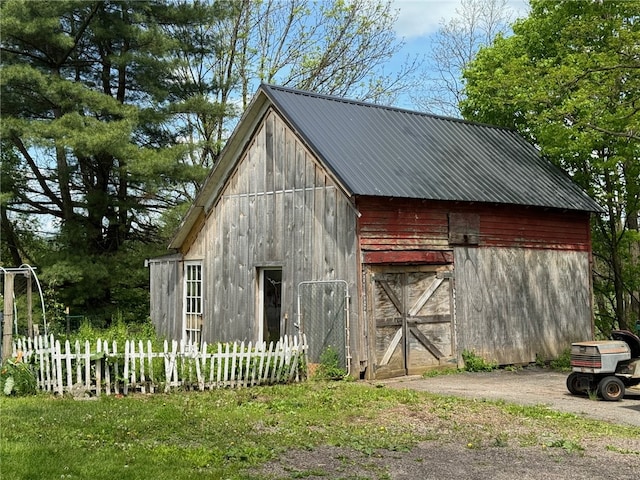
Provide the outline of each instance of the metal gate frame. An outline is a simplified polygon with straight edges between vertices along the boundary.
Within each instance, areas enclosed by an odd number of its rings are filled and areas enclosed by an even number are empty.
[[[297,311],[298,321],[295,326],[299,329],[301,333],[305,334],[304,323],[304,318],[302,313],[301,294],[301,287],[305,285],[319,285],[340,284],[344,285],[345,291],[345,317],[344,335],[345,359],[347,375],[350,375],[351,369],[350,337],[350,300],[349,287],[347,281],[343,280],[329,280],[327,281],[303,281],[298,284],[297,289]],[[307,342],[310,346],[311,339],[308,337]]]

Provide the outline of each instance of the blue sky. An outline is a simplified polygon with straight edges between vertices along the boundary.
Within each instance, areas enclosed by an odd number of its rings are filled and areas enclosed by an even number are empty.
[[[402,50],[391,63],[388,67],[392,70],[400,65],[408,55],[412,57],[417,55],[422,56],[428,55],[430,48],[432,36],[438,29],[442,23],[447,21],[456,16],[456,11],[460,6],[460,0],[392,0],[392,9],[399,11],[395,28],[395,32],[398,38],[403,40],[405,44]],[[508,0],[508,6],[513,12],[514,18],[526,16],[529,6],[528,0]],[[407,108],[414,108],[408,100],[400,100],[396,106]]]

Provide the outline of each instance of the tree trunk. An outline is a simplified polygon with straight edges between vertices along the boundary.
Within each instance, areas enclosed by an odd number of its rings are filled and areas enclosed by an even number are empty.
[[[636,281],[631,284],[630,293],[630,299],[628,311],[628,326],[632,328],[636,328],[640,327],[640,282]],[[630,248],[630,265],[632,269],[638,268],[640,263],[640,240],[632,238]],[[637,234],[639,230],[639,220],[640,212],[636,211],[628,211],[628,228]]]
[[[4,207],[0,207],[0,213],[1,221],[0,228],[2,232],[2,235],[9,251],[13,265],[18,266],[23,263],[20,253],[19,243],[18,239],[14,231],[13,226],[9,220]]]

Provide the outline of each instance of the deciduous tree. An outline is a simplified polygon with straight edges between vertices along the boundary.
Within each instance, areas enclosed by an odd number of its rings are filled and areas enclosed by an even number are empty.
[[[539,147],[543,153],[558,164],[604,207],[605,213],[594,217],[594,281],[599,325],[604,334],[613,328],[633,328],[640,315],[640,278],[638,221],[640,212],[640,60],[640,2],[636,0],[575,1],[531,0],[531,16],[515,24],[512,37],[498,39],[494,45],[483,50],[465,71],[467,99],[461,104],[464,118],[514,127]]]
[[[214,17],[211,22],[204,22],[196,27],[196,33],[203,48],[190,52],[184,52],[179,74],[185,79],[201,85],[215,85],[213,93],[208,99],[202,95],[190,98],[190,102],[202,101],[206,107],[197,114],[184,117],[185,134],[193,148],[191,158],[194,163],[210,168],[215,162],[225,140],[260,83],[270,83],[327,94],[380,102],[392,103],[398,94],[409,90],[420,62],[407,58],[398,71],[386,72],[385,65],[404,45],[392,30],[397,16],[388,0],[261,0],[233,0],[215,3],[229,6],[232,15]],[[191,35],[191,30],[180,35]]]
[[[510,25],[513,20],[513,13],[506,0],[461,0],[455,16],[447,20],[441,20],[439,29],[433,34],[424,76],[426,80],[413,96],[415,103],[425,111],[456,117],[460,116],[459,104],[464,98],[464,83],[463,72],[468,64],[474,59],[480,48],[490,45],[497,36],[510,32]]]

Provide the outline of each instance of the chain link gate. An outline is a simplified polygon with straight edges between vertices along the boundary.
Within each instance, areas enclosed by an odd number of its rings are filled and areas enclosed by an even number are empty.
[[[336,281],[307,281],[298,283],[298,325],[302,333],[306,335],[308,347],[307,355],[311,363],[319,363],[321,355],[327,348],[332,347],[336,352],[341,363],[350,374],[349,323],[349,304],[350,300],[347,281],[341,280]]]

